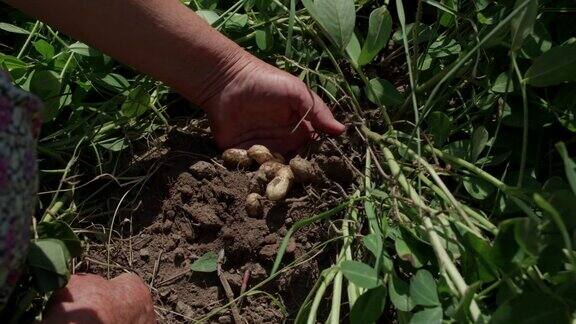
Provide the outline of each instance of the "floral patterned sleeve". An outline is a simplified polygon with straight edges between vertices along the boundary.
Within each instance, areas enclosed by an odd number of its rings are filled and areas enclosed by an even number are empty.
[[[36,138],[38,134],[41,122],[40,115],[42,104],[36,97],[13,86],[7,74],[0,70],[0,310],[2,309],[19,277],[19,271],[25,259],[29,240],[30,221],[35,209],[37,186],[36,153]]]

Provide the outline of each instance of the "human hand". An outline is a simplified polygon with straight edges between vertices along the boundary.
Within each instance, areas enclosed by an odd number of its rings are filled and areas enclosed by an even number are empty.
[[[254,144],[261,144],[283,154],[295,152],[298,148],[311,139],[313,133],[317,131],[332,135],[339,135],[345,130],[345,126],[335,120],[330,110],[318,95],[312,91],[298,78],[250,56],[242,58],[248,62],[243,62],[238,71],[233,71],[234,76],[209,98],[204,101],[202,105],[206,112],[217,144],[223,149],[233,147],[247,148]]]
[[[133,274],[126,273],[108,281],[100,276],[89,274],[81,274],[72,276],[66,287],[56,291],[52,297],[44,317],[43,324],[77,323],[120,324],[128,323],[135,324],[152,324],[156,322],[152,299],[148,288],[140,278]]]

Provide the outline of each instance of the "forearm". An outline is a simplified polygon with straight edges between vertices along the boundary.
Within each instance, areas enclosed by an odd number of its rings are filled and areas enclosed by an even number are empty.
[[[213,89],[217,88],[233,75],[234,71],[241,69],[243,58],[250,56],[238,46],[212,28],[191,10],[183,5],[177,0],[35,0],[4,0],[9,4],[57,28],[72,37],[87,43],[120,61],[161,80],[196,103],[202,103]]]

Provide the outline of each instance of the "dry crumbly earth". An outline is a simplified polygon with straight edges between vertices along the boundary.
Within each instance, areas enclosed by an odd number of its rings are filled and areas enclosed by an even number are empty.
[[[189,271],[191,263],[207,252],[223,249],[226,257],[223,265],[224,275],[237,297],[240,293],[244,275],[248,272],[247,290],[267,278],[272,267],[280,243],[290,226],[295,222],[331,208],[341,202],[343,196],[349,194],[355,178],[354,162],[359,160],[359,154],[341,154],[341,148],[346,147],[345,152],[354,152],[354,140],[346,136],[340,138],[320,141],[307,148],[300,155],[309,156],[324,172],[322,183],[307,186],[297,185],[291,190],[285,202],[274,203],[267,201],[263,218],[252,218],[247,215],[244,204],[251,187],[251,170],[228,170],[222,166],[218,151],[210,139],[206,128],[189,123],[183,127],[175,127],[151,150],[139,157],[139,168],[143,170],[151,168],[156,170],[147,182],[140,194],[141,203],[135,211],[118,215],[111,243],[107,244],[107,236],[91,240],[81,270],[111,277],[124,271],[133,271],[142,277],[150,286],[160,322],[173,323],[195,321],[228,302],[227,298],[216,272],[202,273]],[[283,262],[284,267],[295,260],[303,261],[260,288],[268,294],[258,293],[245,297],[240,307],[241,316],[247,323],[276,323],[291,319],[317,279],[320,271],[331,263],[330,246],[321,250],[321,244],[331,237],[329,222],[320,222],[298,230],[290,241]],[[233,323],[229,307],[207,320],[216,323]]]

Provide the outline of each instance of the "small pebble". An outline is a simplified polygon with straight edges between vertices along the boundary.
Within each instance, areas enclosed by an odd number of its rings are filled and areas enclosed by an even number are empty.
[[[290,217],[289,217],[285,219],[285,224],[287,225],[291,225],[293,223],[293,219]]]
[[[188,243],[192,243],[195,240],[196,236],[192,228],[189,224],[184,224],[181,229],[184,238]]]
[[[174,220],[175,215],[175,211],[173,210],[168,210],[165,214],[167,219],[172,220]]]
[[[169,289],[162,289],[164,290],[160,290],[159,293],[160,296],[163,301],[167,301],[169,296],[170,296],[171,292],[171,290]]]
[[[162,226],[162,230],[166,233],[170,232],[172,228],[173,224],[173,221],[169,219],[166,219]]]
[[[172,305],[176,304],[179,300],[179,297],[177,293],[172,289],[171,288],[170,293],[167,299],[167,302]]]
[[[148,249],[144,248],[142,248],[139,252],[140,258],[146,261],[149,260],[150,256],[150,253]]]
[[[273,260],[276,254],[278,247],[278,245],[276,244],[272,244],[268,245],[265,245],[260,251],[260,253],[259,253],[262,258],[266,260]]]
[[[228,324],[232,323],[232,318],[228,315],[223,315],[218,318],[218,323],[223,324]]]
[[[292,237],[289,241],[289,242],[286,249],[286,253],[291,254],[295,252],[296,248],[296,243],[294,239]]]
[[[186,318],[190,320],[190,319],[194,318],[194,312],[192,308],[188,305],[181,301],[178,301],[176,305],[176,311],[181,314]]]

